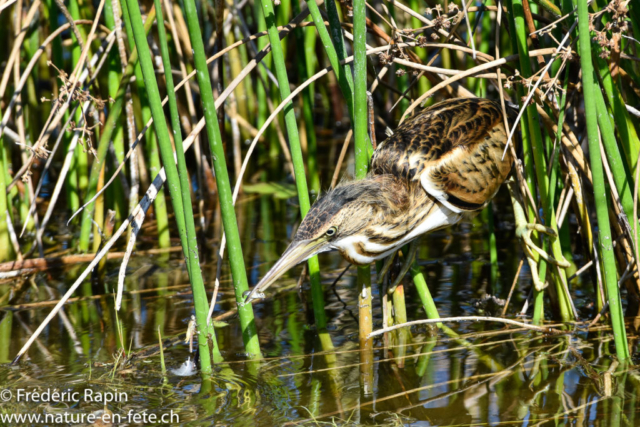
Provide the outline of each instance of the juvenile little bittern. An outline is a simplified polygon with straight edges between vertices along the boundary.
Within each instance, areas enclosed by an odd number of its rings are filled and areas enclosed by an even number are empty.
[[[366,179],[343,183],[327,193],[314,204],[302,222],[292,242],[280,259],[247,296],[247,301],[263,297],[263,291],[293,266],[319,253],[336,250],[351,264],[366,265],[394,254],[399,248],[426,233],[458,223],[461,219],[473,217],[489,203],[509,174],[514,159],[508,149],[504,155],[507,139],[502,111],[499,103],[484,99],[449,99],[423,110],[397,128],[393,135],[379,145],[372,157],[369,174]],[[399,277],[403,277],[411,264],[416,245],[412,244]],[[386,262],[384,271],[391,262]]]

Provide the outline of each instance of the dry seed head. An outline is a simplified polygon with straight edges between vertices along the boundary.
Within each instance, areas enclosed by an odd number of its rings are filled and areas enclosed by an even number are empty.
[[[393,56],[386,52],[382,52],[378,55],[379,57],[380,63],[383,65],[387,65],[391,63],[393,60]]]

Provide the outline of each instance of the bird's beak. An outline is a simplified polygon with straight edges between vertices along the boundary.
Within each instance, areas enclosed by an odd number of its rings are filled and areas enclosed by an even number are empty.
[[[301,240],[292,242],[278,261],[246,297],[245,303],[250,302],[255,299],[264,298],[264,291],[281,276],[294,266],[316,254],[325,250],[326,240],[322,238],[313,240]]]

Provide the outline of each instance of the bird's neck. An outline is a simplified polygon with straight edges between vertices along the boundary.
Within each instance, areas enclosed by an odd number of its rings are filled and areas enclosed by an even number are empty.
[[[458,221],[457,215],[439,204],[427,194],[418,182],[408,182],[404,180],[396,180],[385,177],[375,176],[367,178],[379,181],[379,185],[385,185],[385,196],[375,204],[371,206],[371,223],[362,233],[358,233],[343,239],[336,243],[336,247],[347,260],[357,265],[366,265],[390,255],[395,251],[412,240],[428,231],[450,225]]]

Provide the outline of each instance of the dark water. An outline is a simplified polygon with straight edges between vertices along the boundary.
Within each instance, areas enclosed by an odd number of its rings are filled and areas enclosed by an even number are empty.
[[[546,425],[597,426],[640,425],[640,373],[633,366],[616,364],[610,330],[605,326],[586,332],[568,324],[572,334],[549,338],[520,329],[480,323],[451,324],[445,331],[422,327],[377,338],[372,353],[363,354],[358,345],[357,294],[353,272],[332,284],[345,265],[337,254],[320,256],[333,351],[325,353],[312,324],[307,284],[298,292],[299,267],[270,289],[267,300],[255,304],[256,319],[265,360],[252,363],[245,358],[238,319],[228,315],[216,333],[226,363],[218,364],[210,380],[176,371],[192,355],[183,339],[192,311],[192,299],[184,265],[175,251],[169,259],[135,255],[130,262],[123,310],[115,313],[112,293],[120,262],[116,259],[107,263],[105,284],[88,282],[74,295],[79,299],[65,306],[65,319],[57,315],[17,367],[9,363],[54,305],[45,302],[58,299],[77,277],[80,269],[52,270],[0,284],[0,295],[15,292],[10,305],[1,309],[0,333],[0,387],[13,394],[0,394],[0,414],[46,414],[65,425],[82,419],[62,416],[85,417],[108,409],[121,424],[151,425],[150,416],[165,416],[163,424],[264,426],[295,425],[406,425],[421,426]],[[509,224],[510,212],[496,211],[499,265],[492,280],[485,228],[480,220],[425,237],[420,253],[421,264],[441,316],[500,314],[501,307],[482,298],[489,294],[506,299],[521,255]],[[292,202],[264,196],[249,196],[238,206],[250,283],[255,284],[285,247],[298,208]],[[224,270],[215,316],[224,316],[235,307],[228,270]],[[511,318],[522,308],[531,284],[526,266],[522,271],[508,311]],[[591,283],[573,282],[573,294],[581,316],[590,318]],[[409,321],[426,317],[412,284],[405,283]],[[25,392],[56,390],[72,393],[68,398],[41,398],[44,402],[26,401]],[[211,248],[203,273],[209,290],[213,288],[215,264]],[[168,373],[163,377],[157,345],[159,330],[166,344],[164,355]],[[374,297],[375,328],[379,328],[383,320],[377,288]],[[630,328],[631,348],[637,354],[637,330]],[[134,357],[121,365],[123,348]],[[206,242],[213,249],[216,243],[209,235]]]

